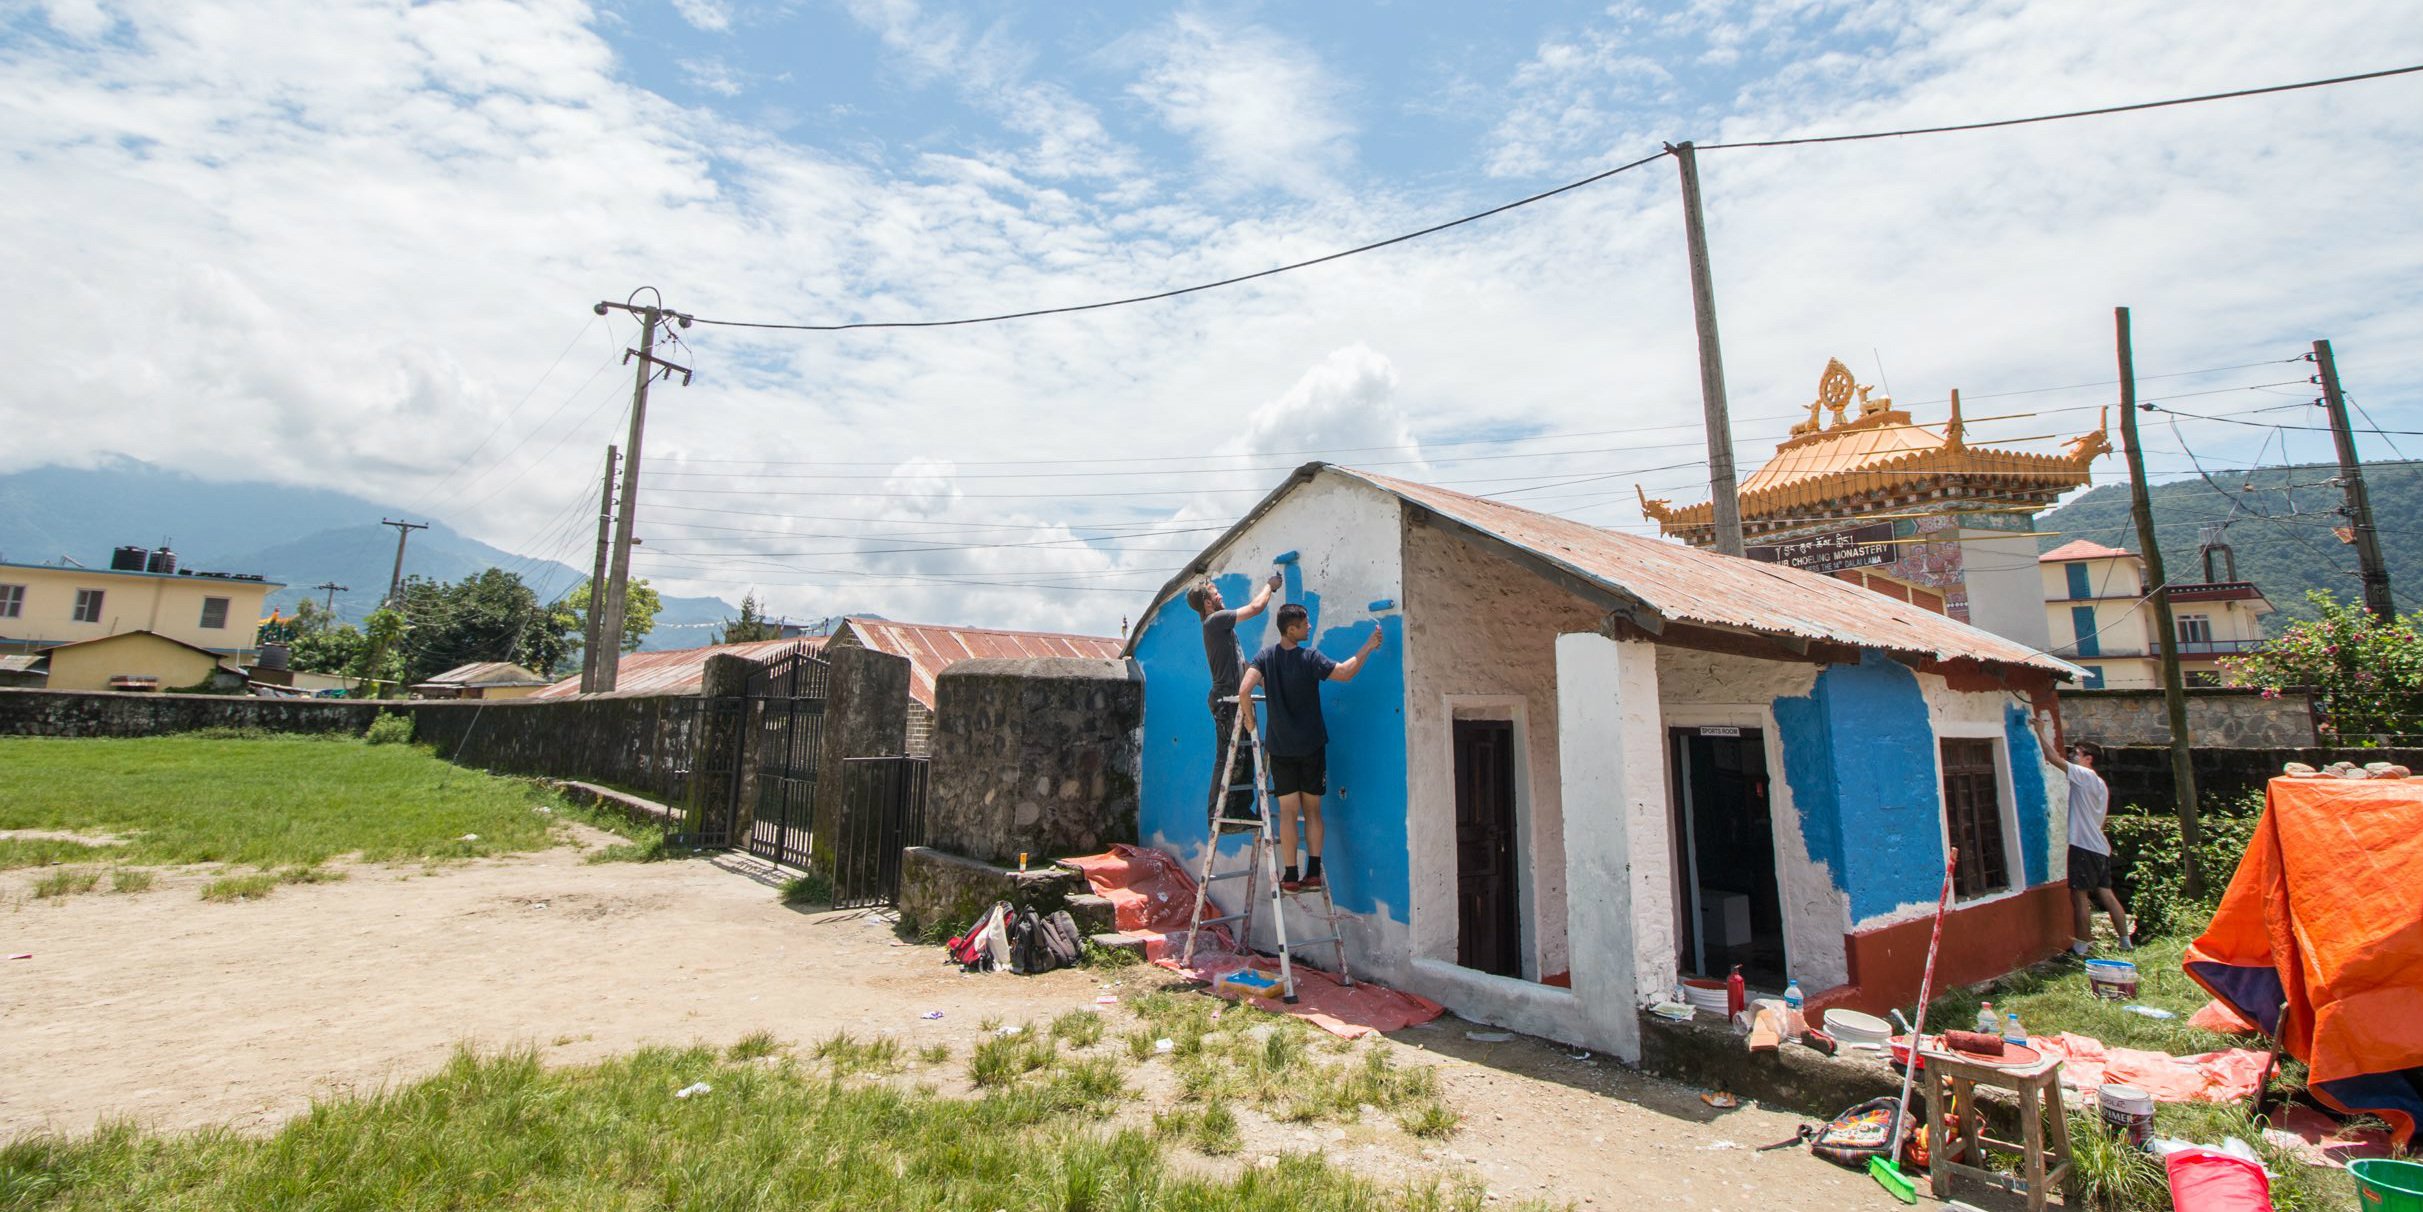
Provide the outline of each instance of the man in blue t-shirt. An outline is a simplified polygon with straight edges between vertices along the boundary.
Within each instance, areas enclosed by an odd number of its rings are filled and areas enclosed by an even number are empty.
[[[1324,884],[1321,854],[1324,834],[1319,802],[1326,791],[1325,751],[1327,735],[1320,702],[1320,684],[1325,681],[1347,682],[1357,675],[1369,654],[1382,645],[1383,633],[1378,625],[1355,655],[1344,662],[1334,661],[1305,644],[1311,628],[1305,606],[1289,603],[1275,613],[1280,642],[1262,649],[1243,674],[1239,692],[1248,702],[1257,686],[1266,689],[1267,721],[1264,739],[1273,793],[1279,801],[1280,849],[1285,867],[1280,886],[1287,892]],[[1302,815],[1307,860],[1300,880],[1296,863],[1298,815]]]

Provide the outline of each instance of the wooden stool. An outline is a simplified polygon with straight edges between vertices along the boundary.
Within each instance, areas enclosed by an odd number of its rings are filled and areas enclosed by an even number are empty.
[[[1982,1166],[1987,1147],[2019,1153],[2028,1212],[2043,1212],[2048,1185],[2061,1183],[2066,1207],[2074,1201],[2071,1151],[2059,1084],[2060,1060],[2051,1058],[2026,1069],[1997,1067],[1932,1050],[1923,1050],[1924,1067],[1918,1075],[1926,1090],[1931,1194],[1948,1200],[1954,1177],[1968,1177],[2009,1190],[2013,1178]],[[2021,1142],[2000,1141],[1984,1134],[1981,1114],[1958,1114],[1957,1141],[1947,1139],[1943,1086],[1948,1079],[1954,1108],[1973,1109],[1978,1085],[2011,1090],[2020,1097]],[[1962,1161],[1946,1160],[1956,1151]]]

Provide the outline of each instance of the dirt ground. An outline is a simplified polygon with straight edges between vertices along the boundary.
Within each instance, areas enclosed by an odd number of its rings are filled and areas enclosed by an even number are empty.
[[[427,1075],[462,1041],[492,1048],[527,1041],[554,1062],[594,1061],[648,1043],[729,1043],[757,1029],[806,1044],[841,1030],[952,1044],[959,1069],[984,1020],[1035,1021],[1174,980],[1155,968],[966,977],[942,962],[938,948],[902,944],[884,914],[795,911],[777,902],[774,869],[738,855],[692,861],[590,864],[571,848],[437,867],[352,865],[344,882],[281,887],[266,900],[214,905],[195,895],[209,871],[165,870],[149,892],[31,900],[32,871],[0,876],[0,956],[0,989],[0,1136],[86,1130],[103,1117],[130,1117],[171,1130],[218,1123],[264,1132],[324,1098]],[[1541,1041],[1472,1042],[1452,1016],[1393,1037],[1401,1061],[1438,1064],[1444,1098],[1465,1117],[1463,1130],[1439,1145],[1405,1135],[1383,1116],[1350,1125],[1289,1126],[1240,1108],[1245,1150],[1208,1167],[1251,1165],[1277,1152],[1321,1148],[1335,1161],[1390,1180],[1471,1174],[1498,1196],[1678,1208],[1779,1210],[1878,1207],[1891,1201],[1870,1181],[1791,1149],[1759,1154],[1754,1147],[1791,1136],[1804,1117],[1749,1107],[1715,1113],[1691,1090]],[[1167,1099],[1170,1085],[1145,1064],[1136,1083],[1147,1099]],[[1106,1006],[1115,1033],[1130,1026],[1120,1006]]]

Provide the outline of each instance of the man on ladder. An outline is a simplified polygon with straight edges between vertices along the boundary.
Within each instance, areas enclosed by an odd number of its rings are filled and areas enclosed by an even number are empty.
[[[1352,680],[1385,637],[1378,624],[1356,654],[1344,662],[1335,661],[1308,645],[1310,621],[1306,607],[1293,603],[1281,606],[1275,615],[1280,641],[1263,649],[1244,672],[1238,690],[1239,701],[1250,704],[1257,688],[1264,688],[1268,714],[1263,747],[1268,759],[1269,791],[1278,800],[1279,848],[1284,868],[1279,885],[1286,893],[1323,885],[1321,797],[1326,793],[1326,729],[1320,702],[1321,682]],[[1296,860],[1299,815],[1303,822],[1307,860],[1300,876]]]
[[[1208,576],[1188,590],[1187,601],[1203,620],[1203,640],[1211,681],[1209,704],[1215,730],[1213,804],[1222,806],[1215,814],[1241,818],[1254,814],[1252,788],[1240,785],[1229,790],[1224,804],[1220,785],[1231,768],[1230,748],[1237,721],[1237,695],[1244,661],[1235,633],[1238,622],[1261,615],[1282,582],[1280,574],[1274,571],[1247,604],[1229,609],[1216,585]],[[1250,762],[1239,768],[1250,772]],[[1254,727],[1249,715],[1247,728]]]

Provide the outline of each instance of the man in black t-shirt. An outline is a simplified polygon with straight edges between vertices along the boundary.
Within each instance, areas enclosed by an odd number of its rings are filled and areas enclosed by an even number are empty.
[[[1319,690],[1324,681],[1347,682],[1358,674],[1367,657],[1383,643],[1383,631],[1378,625],[1354,656],[1343,662],[1334,661],[1306,644],[1310,630],[1308,611],[1300,604],[1280,606],[1276,618],[1280,641],[1262,650],[1243,674],[1239,693],[1248,700],[1257,686],[1264,687],[1268,713],[1265,747],[1280,813],[1280,849],[1285,868],[1280,884],[1285,892],[1323,885],[1321,797],[1326,793],[1326,730]],[[1307,860],[1300,880],[1296,863],[1298,814],[1303,817]]]
[[[1236,702],[1243,659],[1234,633],[1238,622],[1261,614],[1280,585],[1281,576],[1274,572],[1245,606],[1227,609],[1218,587],[1207,577],[1189,589],[1185,598],[1203,619],[1203,639],[1211,680],[1209,702],[1215,733],[1212,796],[1218,796],[1236,719]],[[1254,798],[1249,788],[1230,791],[1222,816],[1243,818],[1254,816]],[[1240,759],[1240,766],[1229,775],[1233,785],[1249,782],[1253,773],[1249,759]]]

